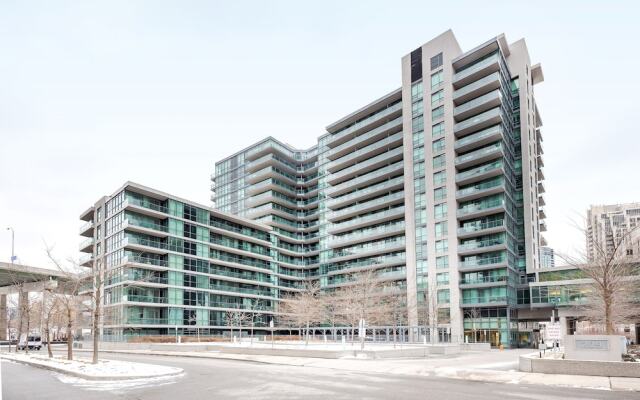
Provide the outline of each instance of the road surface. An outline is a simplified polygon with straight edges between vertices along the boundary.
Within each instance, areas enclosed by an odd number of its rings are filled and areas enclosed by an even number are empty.
[[[6,361],[1,362],[3,400],[28,400],[51,399],[77,400],[112,399],[186,400],[207,399],[308,399],[477,399],[498,400],[511,399],[582,400],[593,399],[614,399],[619,400],[640,398],[638,393],[552,387],[537,385],[521,385],[486,383],[433,377],[394,375],[343,371],[321,368],[274,365],[240,361],[123,354],[103,354],[104,358],[160,364],[183,368],[186,372],[182,376],[156,381],[145,381],[133,382],[126,386],[110,383],[94,383],[64,376],[45,370]]]

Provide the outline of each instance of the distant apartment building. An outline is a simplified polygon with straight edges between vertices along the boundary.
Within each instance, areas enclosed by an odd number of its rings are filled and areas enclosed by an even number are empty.
[[[437,314],[439,323],[458,339],[512,345],[518,342],[519,311],[528,308],[529,284],[540,266],[541,232],[545,231],[542,123],[533,88],[544,79],[540,65],[531,63],[524,39],[509,44],[502,34],[464,52],[450,30],[401,58],[401,87],[330,124],[311,149],[296,149],[271,137],[216,163],[211,195],[217,209],[269,226],[278,235],[280,246],[295,249],[295,253],[279,255],[275,263],[291,261],[299,275],[318,280],[325,291],[348,284],[352,273],[368,269],[375,270],[380,280],[406,291],[408,321],[411,326],[426,324],[425,313],[420,312],[421,304]]]
[[[541,246],[540,249],[540,267],[543,268],[550,268],[555,267],[555,254],[553,248],[546,246]]]
[[[139,184],[127,182],[111,195],[103,197],[81,214],[81,219],[87,222],[81,227],[80,234],[88,238],[80,245],[80,251],[91,254],[84,261],[85,265],[99,267],[105,271],[103,335],[118,338],[135,335],[168,335],[196,333],[205,334],[221,334],[231,327],[229,313],[242,312],[245,318],[250,315],[256,329],[265,329],[273,318],[277,302],[284,292],[295,291],[310,276],[308,272],[300,269],[302,248],[298,245],[279,242],[281,235],[265,225],[206,207]]]
[[[587,253],[589,260],[593,260],[604,254],[611,254],[617,246],[621,246],[620,252],[628,256],[636,258],[640,257],[640,203],[626,203],[628,204],[603,205],[591,206],[587,213],[587,224],[586,241]]]

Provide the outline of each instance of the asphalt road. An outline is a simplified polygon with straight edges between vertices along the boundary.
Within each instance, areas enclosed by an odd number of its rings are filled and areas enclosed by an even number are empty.
[[[79,400],[110,399],[190,400],[203,399],[426,399],[546,399],[550,400],[625,399],[640,399],[640,394],[632,392],[617,392],[551,387],[536,385],[518,385],[475,382],[432,377],[420,377],[350,372],[318,368],[271,365],[237,361],[140,355],[104,354],[104,358],[134,361],[176,366],[185,369],[185,375],[164,380],[152,381],[130,382],[128,386],[110,383],[94,383],[63,376],[41,369],[5,361],[1,362],[3,400],[29,400],[50,399]]]

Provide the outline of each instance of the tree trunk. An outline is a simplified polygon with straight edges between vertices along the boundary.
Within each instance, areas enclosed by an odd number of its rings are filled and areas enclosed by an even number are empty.
[[[26,343],[25,349],[25,353],[28,354],[29,352],[29,339],[30,321],[30,317],[31,316],[27,315],[26,334],[26,338],[25,345]]]
[[[71,331],[72,329],[71,317],[71,313],[72,312],[68,311],[68,315],[69,321],[67,325],[67,359],[69,360],[73,360],[73,335]]]
[[[47,345],[48,357],[51,358],[53,357],[51,346],[50,330],[49,326],[49,322],[47,319],[46,323],[45,330]]]
[[[310,325],[308,320],[306,326],[305,342],[305,346],[309,345],[308,344],[309,336],[309,327]]]
[[[92,325],[93,337],[93,346],[92,363],[97,365],[99,356],[99,323],[101,307],[101,278],[97,278],[99,283],[96,288],[94,309]]]
[[[613,326],[612,319],[612,306],[610,297],[605,295],[605,330],[607,335],[613,335],[615,330]]]

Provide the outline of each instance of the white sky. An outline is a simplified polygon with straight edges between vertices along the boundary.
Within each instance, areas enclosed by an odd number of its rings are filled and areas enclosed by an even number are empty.
[[[47,266],[43,240],[54,245],[59,258],[78,257],[79,214],[102,195],[110,194],[128,179],[209,205],[209,176],[216,161],[270,134],[297,147],[312,146],[327,124],[400,86],[400,57],[451,27],[465,51],[503,32],[511,42],[525,36],[533,61],[542,63],[546,81],[535,88],[543,122],[548,227],[547,238],[557,252],[583,246],[583,240],[570,224],[591,204],[640,201],[637,157],[640,141],[638,131],[640,80],[638,2],[537,1],[533,2],[494,1],[444,2],[363,1],[359,4],[342,1],[303,2],[125,1],[47,1],[3,0],[0,9],[0,261],[10,258],[10,233],[4,229],[11,225],[16,231],[16,253],[22,263]]]

